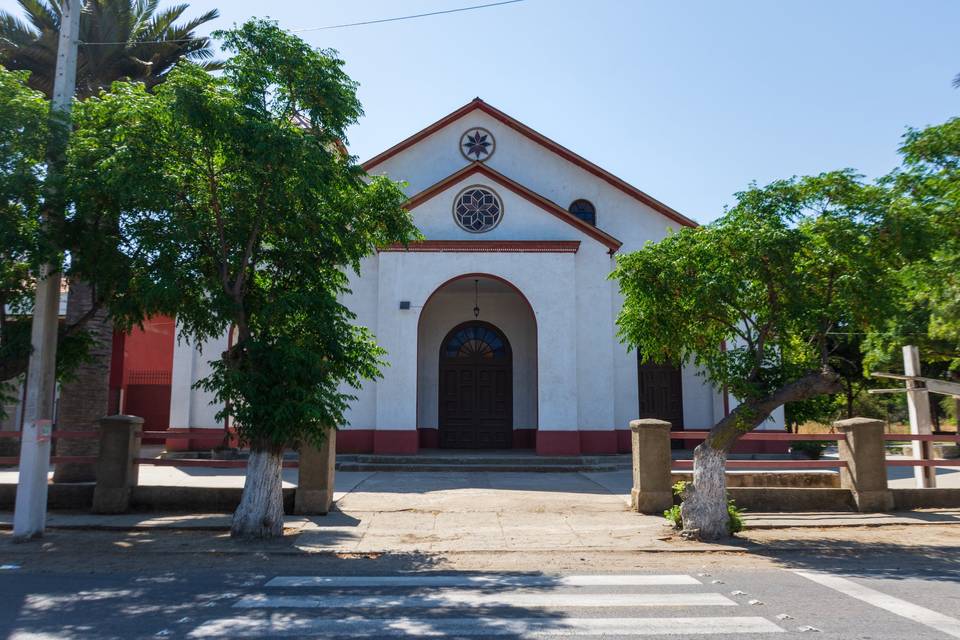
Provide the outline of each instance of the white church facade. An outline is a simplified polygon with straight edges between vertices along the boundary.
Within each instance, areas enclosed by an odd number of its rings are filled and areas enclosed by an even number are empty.
[[[364,260],[345,302],[388,353],[382,378],[359,389],[338,435],[339,452],[412,453],[425,448],[499,449],[529,448],[546,455],[608,454],[629,451],[629,421],[638,417],[659,417],[673,422],[674,428],[707,429],[730,409],[731,399],[705,382],[691,366],[640,364],[636,353],[618,341],[615,321],[623,302],[616,283],[608,278],[618,254],[630,252],[694,222],[478,98],[363,164],[368,173],[406,182],[407,206],[425,239],[408,247],[386,247]],[[170,427],[219,430],[209,396],[191,385],[210,371],[205,361],[225,347],[226,338],[199,351],[189,344],[178,344],[173,352]],[[767,428],[783,428],[782,411],[777,411]]]

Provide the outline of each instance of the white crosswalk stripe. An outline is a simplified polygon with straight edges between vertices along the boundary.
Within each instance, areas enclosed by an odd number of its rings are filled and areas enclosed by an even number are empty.
[[[265,592],[242,595],[232,605],[238,615],[207,620],[188,635],[193,638],[238,638],[307,636],[316,637],[514,637],[528,639],[597,636],[636,637],[683,634],[687,636],[726,634],[735,635],[780,633],[786,630],[764,617],[736,615],[738,603],[721,593],[706,591],[700,580],[688,575],[655,575],[651,574],[540,576],[499,574],[423,574],[395,576],[278,576],[265,583]],[[677,611],[681,616],[634,615],[634,608],[650,612],[654,607]],[[718,610],[730,611],[733,615],[718,617]]]
[[[682,634],[696,635],[779,633],[785,630],[765,618],[753,616],[745,617],[619,618],[492,618],[488,617],[363,619],[293,618],[286,616],[274,616],[268,619],[237,620],[232,618],[210,621],[188,635],[192,638],[224,638],[323,636],[408,637],[514,636],[522,638],[608,636],[632,637]]]
[[[689,575],[667,575],[645,574],[609,575],[602,574],[557,576],[505,575],[420,575],[405,576],[279,576],[269,580],[265,586],[290,588],[309,587],[349,588],[354,587],[493,587],[614,586],[700,585],[700,581]]]
[[[446,590],[422,595],[387,595],[377,596],[357,595],[285,596],[260,595],[246,596],[233,605],[236,608],[367,608],[401,607],[405,608],[455,606],[505,606],[538,608],[547,607],[593,607],[597,608],[628,607],[725,606],[737,606],[737,603],[720,594],[712,593],[661,593],[625,594],[610,593],[596,594],[547,592],[543,593],[508,590],[497,593]]]

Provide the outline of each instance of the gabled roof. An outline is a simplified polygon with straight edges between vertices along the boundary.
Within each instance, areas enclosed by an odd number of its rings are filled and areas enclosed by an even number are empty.
[[[403,206],[408,210],[413,209],[464,179],[477,174],[482,175],[506,188],[608,247],[613,254],[622,244],[619,240],[594,226],[581,220],[558,205],[480,162],[474,162],[447,177],[410,198]]]
[[[362,167],[368,172],[376,166],[474,110],[479,110],[483,112],[570,162],[605,181],[621,191],[645,204],[668,218],[682,225],[692,227],[699,226],[696,222],[612,174],[485,102],[478,97],[467,104],[392,147],[363,163]]]

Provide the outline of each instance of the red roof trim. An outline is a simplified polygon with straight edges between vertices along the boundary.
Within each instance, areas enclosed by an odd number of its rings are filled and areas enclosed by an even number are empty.
[[[475,174],[480,174],[497,183],[509,189],[520,196],[608,247],[611,253],[617,251],[622,244],[619,240],[597,228],[581,220],[558,205],[494,170],[482,163],[474,162],[412,197],[403,205],[408,211],[413,209],[460,181]]]
[[[361,165],[364,170],[369,172],[372,168],[436,132],[472,111],[478,109],[586,171],[594,175],[681,225],[692,227],[699,226],[696,222],[621,179],[490,105],[478,98],[474,100],[383,152],[366,161]]]
[[[380,252],[396,252],[400,251],[419,252],[471,252],[520,253],[577,253],[581,241],[530,241],[522,240],[518,241],[480,240],[427,240],[419,242],[412,243],[407,246],[396,244],[381,248]]]

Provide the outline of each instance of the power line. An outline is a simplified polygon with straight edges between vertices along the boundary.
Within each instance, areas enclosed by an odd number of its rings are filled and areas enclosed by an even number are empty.
[[[293,30],[294,33],[324,30],[391,22],[454,13],[523,2],[525,0],[505,0],[503,1],[458,8],[404,16],[350,23],[343,24]]]
[[[526,0],[502,0],[502,1],[438,11],[349,23],[308,28],[290,30],[291,33],[299,33],[343,28],[393,22],[475,10],[513,4],[525,1]],[[106,42],[92,42],[80,41],[80,44],[86,45],[163,44],[181,42],[187,42],[204,39],[206,35],[195,38],[187,38],[164,40],[154,40],[131,42],[124,41]]]

